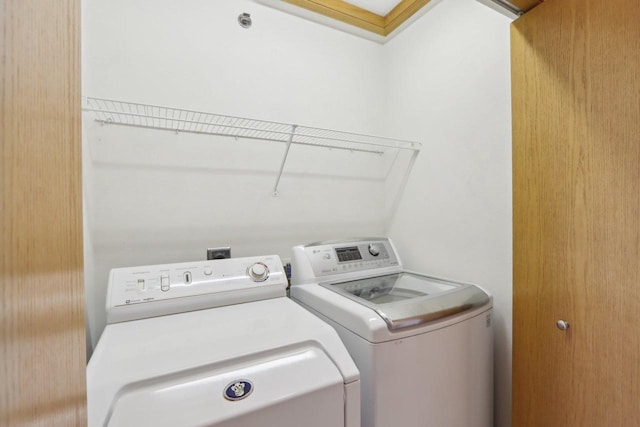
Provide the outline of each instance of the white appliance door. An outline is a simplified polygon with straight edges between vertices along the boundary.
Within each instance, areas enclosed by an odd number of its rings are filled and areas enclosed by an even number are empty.
[[[104,426],[161,426],[272,427],[331,427],[344,425],[344,383],[340,372],[324,352],[311,343],[305,346],[271,351],[249,358],[217,363],[183,372],[170,373],[162,377],[127,385],[116,396]]]

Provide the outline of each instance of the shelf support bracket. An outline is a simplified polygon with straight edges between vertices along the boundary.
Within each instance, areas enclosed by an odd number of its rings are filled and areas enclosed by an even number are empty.
[[[410,175],[419,152],[418,150],[414,150],[412,154],[406,169],[404,173],[398,188],[395,193],[395,196],[389,211],[388,214],[388,223],[390,223],[391,219],[395,214],[399,206],[401,199],[403,195]]]
[[[291,134],[290,132],[289,138],[283,157],[277,178],[275,184],[273,192],[273,196],[276,197],[278,196],[278,188],[279,184],[283,171],[288,155],[295,133],[297,125],[292,125]]]

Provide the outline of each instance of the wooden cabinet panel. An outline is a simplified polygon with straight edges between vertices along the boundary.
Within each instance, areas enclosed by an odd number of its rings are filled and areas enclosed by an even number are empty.
[[[512,25],[513,165],[514,240],[513,341],[513,425],[520,427],[565,427],[640,426],[640,252],[640,24],[640,3],[617,0],[548,0],[519,19]],[[562,333],[554,323],[561,318],[571,323],[568,331]]]
[[[85,426],[85,349],[83,281],[80,110],[80,0],[49,1],[25,0],[0,0],[0,43],[2,47],[0,90],[0,144],[2,155],[0,169],[1,233],[0,362],[0,426]]]
[[[525,11],[529,10],[538,5],[543,1],[541,0],[509,0],[509,4],[510,3],[516,6],[520,9],[524,11]]]

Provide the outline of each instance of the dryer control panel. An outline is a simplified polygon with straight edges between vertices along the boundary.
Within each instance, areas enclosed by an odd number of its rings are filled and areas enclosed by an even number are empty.
[[[113,323],[241,303],[286,296],[287,279],[280,258],[276,255],[256,257],[237,258],[111,269],[109,279],[106,308],[107,312],[107,323]]]
[[[377,272],[382,269],[389,270],[394,270],[401,267],[399,259],[390,240],[385,238],[372,238],[368,239],[321,242],[303,246],[293,247],[292,284],[305,283],[315,278],[359,272],[373,271]]]

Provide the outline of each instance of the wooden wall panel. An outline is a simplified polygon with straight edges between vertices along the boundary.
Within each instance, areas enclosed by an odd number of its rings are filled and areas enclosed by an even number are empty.
[[[0,0],[0,43],[1,47],[0,114],[1,157],[0,182],[1,220],[0,251],[2,255],[0,277],[0,426],[80,426],[86,424],[84,301],[83,290],[80,105],[80,0]]]
[[[520,9],[524,11],[527,11],[533,8],[538,5],[543,1],[541,0],[509,0],[510,3],[516,6]]]
[[[591,427],[640,425],[640,247],[640,24],[640,2],[617,0],[547,0],[514,22],[511,34],[513,122],[514,281],[513,300],[513,425],[519,427]],[[554,323],[561,319],[570,322],[569,331],[561,332]]]

